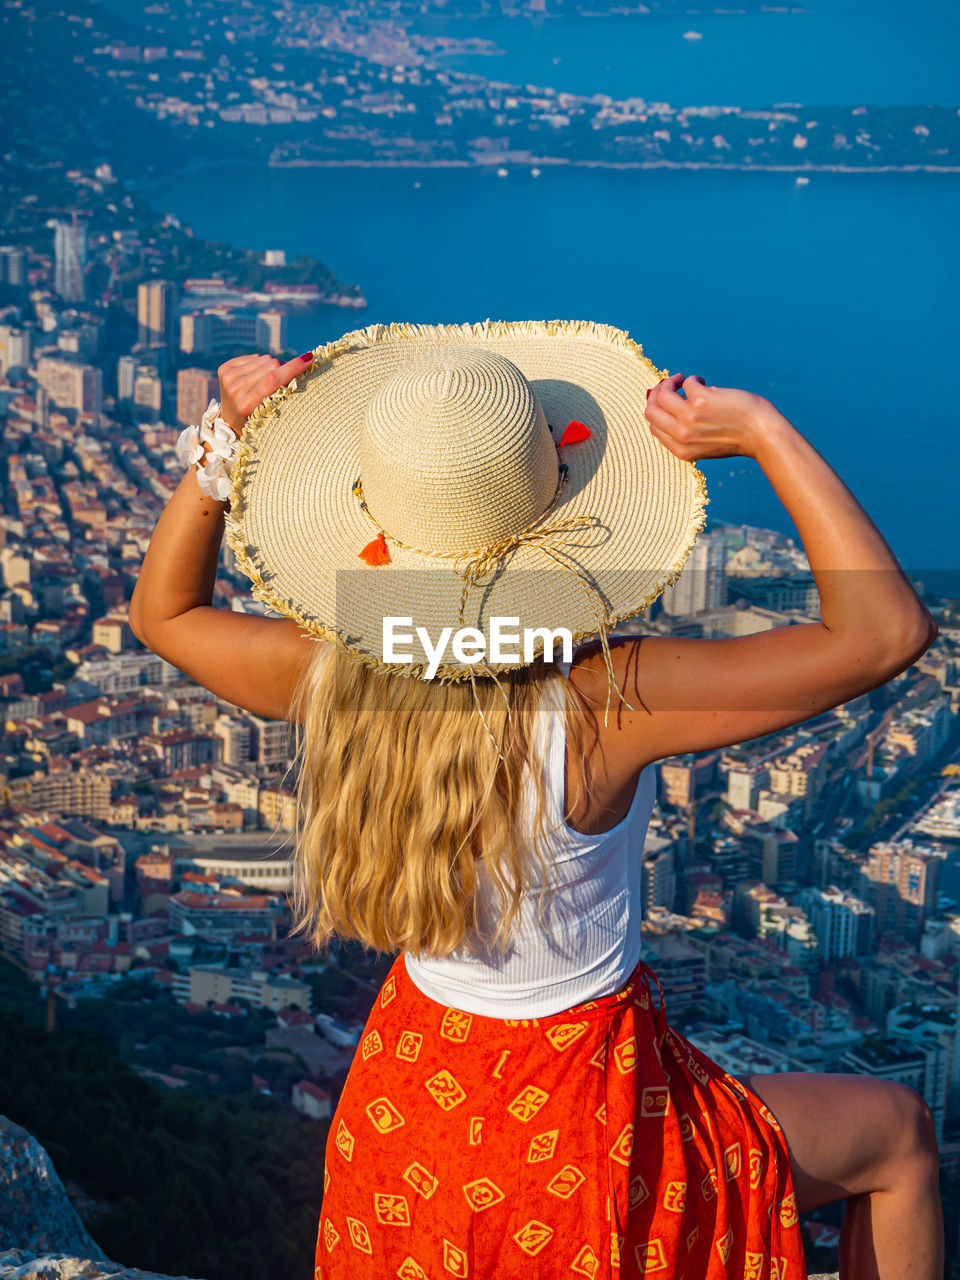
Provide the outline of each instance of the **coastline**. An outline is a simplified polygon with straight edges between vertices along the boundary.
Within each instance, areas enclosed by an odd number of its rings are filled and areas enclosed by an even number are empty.
[[[538,167],[596,168],[616,170],[670,169],[687,170],[714,170],[756,172],[781,172],[802,174],[827,173],[861,174],[899,172],[960,173],[960,166],[906,165],[847,166],[841,165],[755,165],[739,163],[715,163],[660,161],[619,161],[573,160],[553,158],[533,158],[521,161],[503,158],[493,162],[474,162],[466,160],[444,160],[440,161],[387,159],[365,160],[357,159],[268,161],[267,167],[273,169],[314,168],[383,168],[421,170],[432,169],[469,169],[492,170],[499,167],[520,171]]]
[[[696,171],[707,170],[753,172],[783,172],[803,175],[821,173],[854,174],[887,173],[960,173],[960,165],[879,165],[863,166],[841,165],[782,165],[660,160],[652,161],[576,160],[554,157],[531,157],[520,160],[506,156],[488,161],[461,159],[425,160],[403,159],[305,159],[275,160],[271,157],[264,162],[267,169],[354,168],[428,170],[463,169],[494,170],[500,166],[519,173],[534,168],[591,168],[615,170],[642,170],[667,169]],[[215,160],[203,159],[188,160],[179,168],[180,175],[185,175],[217,169],[255,166],[253,159],[234,156]],[[168,175],[155,174],[124,175],[123,182],[145,197],[152,188],[167,186]]]

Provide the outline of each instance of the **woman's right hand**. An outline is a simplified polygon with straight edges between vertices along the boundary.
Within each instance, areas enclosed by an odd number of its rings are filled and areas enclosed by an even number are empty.
[[[756,459],[773,430],[791,426],[768,399],[741,389],[707,386],[701,376],[676,373],[661,380],[648,395],[646,417],[652,433],[675,455],[685,461],[742,456]],[[681,385],[686,398],[678,393]]]

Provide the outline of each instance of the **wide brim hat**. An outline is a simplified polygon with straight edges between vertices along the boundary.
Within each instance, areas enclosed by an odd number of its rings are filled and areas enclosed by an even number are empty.
[[[586,321],[490,321],[458,325],[372,324],[315,350],[311,368],[262,402],[245,422],[231,476],[226,535],[239,569],[251,579],[254,598],[360,661],[404,675],[451,681],[513,669],[544,651],[543,629],[569,631],[575,644],[644,611],[679,574],[705,521],[706,485],[698,467],[675,456],[653,435],[645,419],[646,393],[666,375],[622,329]],[[477,658],[477,646],[437,652],[446,628],[476,627],[487,641]],[[500,662],[492,656],[490,625],[493,618],[507,621]]]

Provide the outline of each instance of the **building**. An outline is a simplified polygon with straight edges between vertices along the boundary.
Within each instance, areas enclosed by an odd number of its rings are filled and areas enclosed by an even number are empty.
[[[276,354],[284,352],[287,347],[287,318],[283,312],[272,310],[259,313],[257,320],[257,345],[269,353]]]
[[[134,380],[132,401],[135,408],[138,412],[138,417],[147,417],[154,419],[160,415],[163,402],[163,385],[162,380],[155,370],[139,371]]]
[[[255,1007],[266,1008],[277,1012],[293,1006],[310,1013],[312,992],[310,985],[286,977],[272,976],[264,971],[219,968],[214,966],[191,966],[189,972],[190,981],[189,1000],[201,1006],[245,1001]]]
[[[242,717],[220,714],[213,725],[213,732],[223,739],[222,763],[229,765],[240,765],[250,761],[252,750],[252,728]]]
[[[18,584],[29,585],[31,581],[31,558],[17,553],[13,546],[5,546],[0,551],[0,571],[4,585],[9,588]],[[5,709],[8,715],[12,714],[12,710],[8,705]]]
[[[117,401],[132,401],[134,380],[139,361],[136,356],[127,354],[119,357],[117,363]]]
[[[775,907],[764,913],[758,932],[758,937],[773,941],[785,951],[791,964],[805,973],[815,974],[818,968],[818,944],[810,923],[805,914],[799,907],[787,904],[781,907]]]
[[[117,694],[128,693],[145,685],[154,685],[161,688],[181,681],[183,675],[172,665],[146,649],[129,653],[125,652],[112,657],[94,660],[86,659],[78,666],[77,677],[105,694]],[[121,597],[115,601],[120,604]]]
[[[165,773],[219,763],[222,750],[222,740],[215,735],[192,729],[172,729],[157,733],[144,734],[141,739],[142,749],[149,751],[154,760],[160,761],[160,766]]]
[[[0,328],[0,373],[4,373],[13,368],[29,368],[32,356],[32,336],[30,330],[4,324]]]
[[[694,546],[676,582],[664,590],[662,597],[663,610],[670,615],[687,615],[724,606],[727,600],[726,547],[722,538],[715,534],[701,534]]]
[[[812,574],[799,572],[762,576],[751,574],[733,577],[729,587],[729,593],[736,598],[781,613],[796,612],[818,617],[820,607],[819,594]]]
[[[730,980],[745,988],[764,979],[784,979],[784,958],[781,950],[771,943],[742,937],[730,931],[720,931],[701,938],[694,934],[690,938],[691,943],[704,951],[707,964],[707,983]],[[796,975],[797,989],[808,993],[810,988],[808,975]]]
[[[643,959],[655,972],[660,981],[668,1007],[673,1015],[695,1008],[704,1008],[706,977],[706,957],[703,951],[675,933],[645,935],[643,945]]]
[[[137,412],[137,418],[155,420],[161,415],[163,400],[163,383],[156,370],[138,368],[133,385],[132,402]]]
[[[928,960],[939,960],[946,954],[960,957],[960,915],[953,913],[926,920],[920,947],[921,954]]]
[[[75,216],[71,222],[56,221],[54,227],[54,251],[55,261],[54,288],[64,301],[82,301],[85,297],[85,280],[84,275],[87,262],[87,225]]]
[[[770,912],[787,909],[786,900],[764,884],[756,880],[744,880],[737,885],[734,891],[733,908],[733,922],[741,931],[749,936],[758,936],[764,920]]]
[[[0,802],[6,806],[24,806],[41,810],[48,810],[65,815],[77,815],[101,822],[109,820],[111,783],[102,769],[81,767],[71,772],[44,772],[39,770],[25,776],[9,779],[0,785]]]
[[[250,713],[246,717],[254,729],[253,749],[255,762],[261,766],[286,765],[290,759],[292,743],[292,730],[289,721],[271,719]]]
[[[278,354],[286,349],[286,317],[282,312],[272,311],[259,313],[223,307],[184,313],[180,319],[179,343],[181,351],[187,354],[225,350],[265,351]]]
[[[36,403],[35,422],[45,430],[48,430],[50,426],[50,415],[51,411],[49,394],[44,387],[38,385],[36,391]]]
[[[95,360],[101,355],[103,336],[103,323],[98,320],[92,323],[77,324],[68,329],[61,329],[57,337],[57,344],[59,351],[82,360]]]
[[[173,890],[175,877],[173,857],[158,849],[154,849],[136,859],[135,864],[136,887],[142,913],[145,917],[157,910],[166,910]]]
[[[265,826],[271,830],[281,829],[289,831],[294,829],[296,814],[296,792],[290,788],[274,783],[264,783],[260,789],[258,799],[258,813]]]
[[[641,869],[641,913],[644,920],[652,907],[662,907],[673,910],[676,891],[676,877],[673,846],[670,840],[649,833],[643,851]]]
[[[796,878],[798,837],[794,832],[765,823],[743,824],[740,836],[741,843],[746,855],[748,875],[759,879],[769,886],[793,883]]]
[[[823,888],[807,889],[798,894],[798,905],[804,910],[818,939],[820,962],[826,964],[841,959],[872,954],[873,947],[873,933],[875,914],[872,907],[850,893],[835,886]]]
[[[329,1118],[332,1113],[332,1102],[331,1095],[325,1090],[307,1080],[302,1080],[294,1084],[292,1091],[292,1105],[303,1114],[313,1119],[322,1119]]]
[[[875,909],[877,932],[895,934],[919,945],[928,916],[935,911],[938,897],[939,874],[942,858],[931,850],[905,841],[880,842],[870,847],[868,863],[861,870],[860,895]]]
[[[947,1089],[947,1076],[940,1059],[945,1057],[945,1051],[934,1043],[915,1045],[899,1038],[878,1039],[864,1042],[847,1053],[841,1063],[843,1069],[858,1074],[896,1082],[913,1089],[925,1099],[933,1115],[938,1141],[942,1141]]]
[[[178,871],[194,869],[223,880],[234,880],[264,892],[285,892],[289,890],[292,878],[294,850],[292,845],[272,840],[269,832],[252,832],[228,836],[212,834],[191,836],[189,848],[177,851],[176,860]]]
[[[93,621],[91,642],[95,645],[100,645],[114,653],[118,653],[133,648],[136,642],[125,613],[106,615]]]
[[[169,281],[151,280],[139,284],[137,295],[138,345],[147,348],[162,348],[172,354],[176,330],[176,296],[174,287]]]
[[[927,1078],[924,1095],[928,1099],[942,1097],[946,1099],[946,1116],[952,1118],[956,1115],[960,1099],[957,1092],[958,1066],[955,1055],[957,1044],[957,1015],[956,1000],[951,996],[949,1003],[938,1005],[925,999],[921,1002],[915,1001],[888,1010],[886,1022],[886,1036],[929,1050],[939,1047],[940,1053],[928,1053]],[[940,1137],[942,1133],[942,1116]]]
[[[181,934],[228,940],[241,933],[270,936],[279,910],[264,894],[241,896],[223,893],[207,893],[190,890],[182,890],[170,898],[170,928]],[[217,1000],[229,998],[217,996]]]
[[[914,769],[932,758],[948,740],[954,728],[956,718],[951,710],[950,699],[945,695],[941,695],[922,706],[910,708],[901,715],[894,717],[885,734],[885,745],[901,749],[904,754],[913,758],[911,764]]]
[[[22,247],[5,245],[0,247],[0,283],[4,283],[14,286],[23,286],[27,283],[26,252]]]
[[[132,403],[149,417],[160,411],[163,401],[163,390],[162,375],[159,366],[162,355],[158,350],[133,355],[120,356],[117,363],[117,401]]]
[[[706,1030],[689,1033],[687,1037],[692,1044],[729,1074],[741,1079],[756,1074],[792,1071],[803,1069],[803,1064],[769,1045],[760,1043],[740,1034]]]
[[[719,753],[711,752],[669,757],[660,761],[658,768],[661,787],[660,803],[685,808],[714,781]]]
[[[727,776],[727,786],[724,799],[734,810],[747,811],[756,811],[760,791],[769,786],[769,773],[764,767],[756,765],[738,765],[729,769]]]
[[[176,411],[177,421],[183,426],[198,425],[211,399],[218,399],[219,381],[216,376],[201,368],[188,368],[177,371],[177,400]]]
[[[46,391],[52,401],[59,407],[72,409],[82,414],[97,415],[102,412],[102,374],[98,367],[52,357],[41,357],[37,363],[36,377],[38,382]]]
[[[804,743],[787,754],[778,757],[769,763],[770,791],[775,796],[802,797],[804,804],[804,814],[808,817],[812,814],[816,799],[825,784],[827,773],[826,753],[827,743]]]
[[[730,834],[713,834],[710,839],[710,848],[705,857],[710,867],[720,878],[725,887],[732,887],[746,877],[746,856],[739,839]]]
[[[359,1022],[348,1022],[337,1015],[324,1012],[319,1012],[316,1016],[316,1024],[323,1033],[324,1037],[333,1044],[345,1049],[358,1045],[363,1031],[363,1024]],[[268,1032],[268,1044],[271,1038]]]

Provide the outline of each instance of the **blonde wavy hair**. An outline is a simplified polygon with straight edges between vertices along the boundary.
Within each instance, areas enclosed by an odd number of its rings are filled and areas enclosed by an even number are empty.
[[[464,946],[475,953],[495,945],[503,954],[512,939],[534,865],[539,864],[538,917],[552,893],[549,872],[543,760],[534,759],[536,719],[553,683],[561,691],[571,745],[584,758],[588,729],[597,721],[560,667],[543,659],[498,677],[510,700],[511,715],[493,679],[476,677],[476,694],[504,758],[500,759],[476,708],[469,681],[445,683],[389,674],[356,661],[331,644],[318,645],[301,672],[293,696],[290,722],[298,740],[291,765],[297,772],[293,902],[296,932],[304,932],[322,950],[336,933],[378,951],[440,956]],[[494,889],[501,912],[492,933],[480,910],[481,865]],[[523,823],[525,788],[533,784],[535,799],[532,830]],[[582,775],[564,816],[576,811],[590,787]]]

